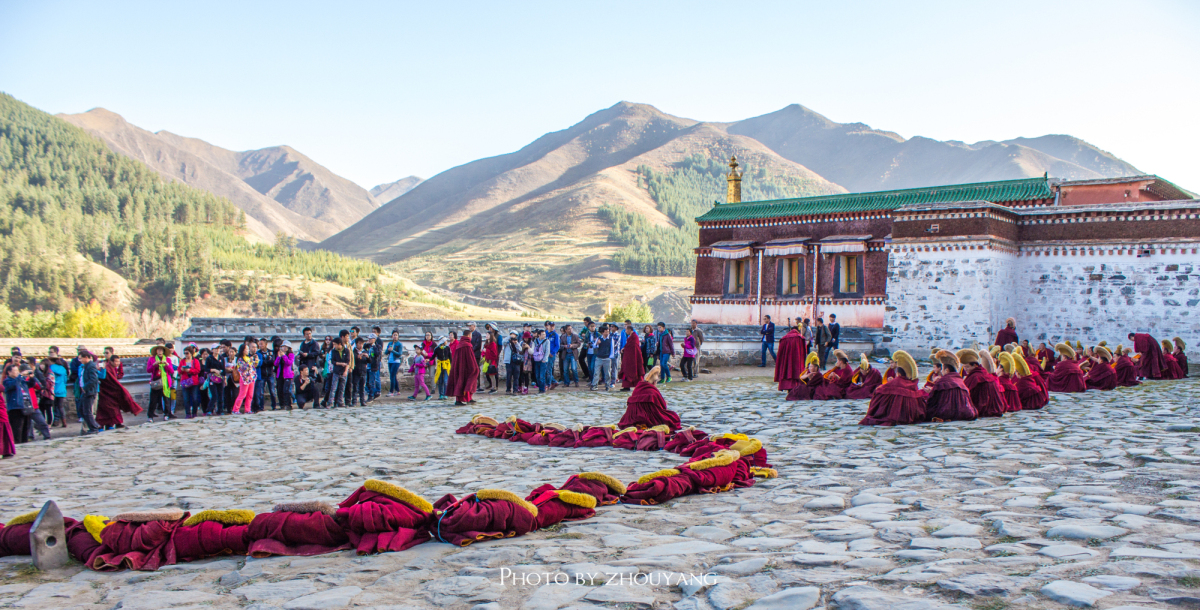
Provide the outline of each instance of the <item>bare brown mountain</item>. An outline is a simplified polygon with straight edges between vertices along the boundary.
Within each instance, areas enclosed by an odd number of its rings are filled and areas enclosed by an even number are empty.
[[[784,157],[801,164],[851,191],[872,191],[1031,177],[1048,172],[1051,176],[1073,179],[1099,178],[1142,173],[1137,168],[1077,138],[1063,135],[1049,135],[1036,138],[1021,138],[999,142],[987,141],[971,144],[918,137],[906,139],[892,132],[878,130],[861,123],[837,123],[803,106],[794,104],[775,112],[730,124],[727,131],[756,139]]]
[[[393,182],[378,185],[370,189],[369,193],[380,205],[385,204],[401,196],[414,188],[424,180],[416,176],[409,176]]]
[[[227,198],[246,212],[248,228],[261,238],[271,240],[280,231],[306,241],[320,241],[349,226],[378,207],[376,200],[362,187],[337,175],[286,145],[241,152],[227,150],[198,139],[185,137],[164,131],[154,133],[130,124],[117,114],[98,108],[81,114],[63,114],[57,115],[97,136],[112,150],[142,162],[162,175]]]

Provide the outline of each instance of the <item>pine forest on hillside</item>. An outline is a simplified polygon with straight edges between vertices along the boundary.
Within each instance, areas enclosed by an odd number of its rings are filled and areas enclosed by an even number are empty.
[[[323,251],[297,250],[294,240],[282,235],[275,245],[248,243],[244,238],[245,215],[227,200],[201,190],[165,180],[143,164],[109,151],[103,144],[80,129],[4,94],[0,96],[0,235],[7,247],[0,249],[0,303],[12,309],[67,310],[97,298],[100,279],[88,269],[87,259],[123,276],[143,300],[143,306],[165,313],[182,313],[193,298],[217,291],[215,278],[223,271],[251,271],[307,277],[359,289],[365,283],[376,283],[383,270],[376,264]]]
[[[638,187],[646,189],[658,208],[675,224],[671,228],[655,225],[640,214],[612,206],[602,206],[600,216],[613,224],[608,240],[624,246],[613,256],[613,265],[619,271],[632,274],[658,276],[693,276],[695,271],[695,255],[693,249],[698,246],[698,227],[694,219],[709,210],[716,202],[725,198],[727,187],[726,176],[728,155],[721,154],[711,157],[693,153],[676,164],[671,172],[659,172],[646,165],[638,166]],[[743,199],[749,201],[755,201],[816,195],[822,193],[817,184],[797,178],[771,176],[762,168],[746,170],[743,183]]]

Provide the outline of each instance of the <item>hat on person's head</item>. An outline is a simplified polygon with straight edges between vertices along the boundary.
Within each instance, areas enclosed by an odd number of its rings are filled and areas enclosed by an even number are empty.
[[[291,342],[287,340],[284,340],[280,347],[282,347],[290,349],[293,349],[293,346]]]
[[[88,348],[84,345],[80,344],[82,345],[77,345],[77,352],[83,352],[88,351]]]
[[[523,327],[531,327],[531,324],[527,322],[523,324]]]
[[[370,333],[366,335],[366,339],[371,340],[376,339],[379,337],[374,333]]]
[[[210,345],[208,349],[211,351],[216,349],[221,345],[218,343],[214,343]]]
[[[448,342],[448,338],[446,336],[442,336],[438,338],[439,343],[444,343]]]
[[[509,333],[510,336],[518,336],[519,334],[517,330],[510,330]]]

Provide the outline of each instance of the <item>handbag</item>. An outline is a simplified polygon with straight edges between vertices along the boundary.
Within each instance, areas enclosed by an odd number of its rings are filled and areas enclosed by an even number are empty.
[[[161,376],[158,378],[150,380],[149,387],[152,389],[163,389],[163,381]]]

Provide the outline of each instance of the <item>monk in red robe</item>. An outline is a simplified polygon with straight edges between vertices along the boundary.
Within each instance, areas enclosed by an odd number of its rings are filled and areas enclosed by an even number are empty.
[[[1181,370],[1182,378],[1185,378],[1189,376],[1188,361],[1186,354],[1186,343],[1179,337],[1173,337],[1174,345],[1173,355]]]
[[[814,400],[834,400],[846,398],[846,389],[850,386],[854,370],[848,365],[848,355],[843,351],[839,349],[834,351],[836,362],[835,366],[825,374],[825,384],[818,388],[813,397]]]
[[[101,531],[102,548],[94,556],[90,567],[97,571],[109,571],[127,569],[153,571],[164,565],[177,563],[176,547],[172,542],[173,532],[182,525],[189,514],[179,509],[161,509],[119,514]]]
[[[7,408],[3,396],[0,396],[0,457],[7,458],[16,454],[16,446],[14,434],[7,413]]]
[[[429,530],[433,517],[433,506],[424,498],[397,485],[371,478],[340,504],[334,518],[342,524],[351,544],[357,548],[358,554],[401,551],[432,539]]]
[[[788,391],[800,384],[799,378],[803,374],[807,355],[807,344],[806,340],[796,327],[790,327],[785,335],[779,342],[777,356],[775,361],[774,380],[777,384],[780,391]]]
[[[175,549],[177,561],[188,562],[210,557],[229,555],[241,556],[247,554],[249,542],[246,537],[249,526],[255,515],[254,511],[234,509],[235,510],[205,510],[189,517],[172,534],[171,542]]]
[[[958,351],[956,355],[962,367],[965,376],[962,381],[969,391],[971,402],[979,417],[1001,417],[1007,409],[1000,391],[995,376],[989,372],[984,364],[983,359],[987,353],[980,350],[964,349]],[[990,362],[990,355],[986,355],[987,361]]]
[[[1163,375],[1163,379],[1182,379],[1184,375],[1178,362],[1173,353],[1174,347],[1171,342],[1167,340],[1162,340],[1163,353],[1163,357],[1166,364]]]
[[[666,425],[673,432],[681,427],[681,420],[675,412],[667,408],[667,403],[656,385],[662,369],[656,366],[650,370],[636,386],[627,401],[627,408],[618,425],[621,430],[630,427],[650,428],[660,425]]]
[[[1154,337],[1145,333],[1129,333],[1128,338],[1133,341],[1133,350],[1139,354],[1138,365],[1140,378],[1147,379],[1162,379],[1166,365],[1160,345]]]
[[[876,390],[883,382],[882,375],[870,365],[865,354],[860,354],[859,366],[851,378],[851,384],[846,391],[846,399],[870,399]]]
[[[124,428],[122,410],[135,416],[141,413],[142,409],[120,382],[125,373],[123,366],[119,357],[113,354],[105,365],[106,375],[101,381],[97,404],[96,420],[98,424],[106,428],[111,427]]]
[[[469,334],[465,334],[452,348],[451,359],[451,367],[447,383],[449,393],[456,397],[455,407],[475,402],[473,396],[478,387],[480,368],[479,363],[476,358]]]
[[[819,365],[819,357],[816,351],[809,353],[806,359],[806,370],[799,378],[800,383],[788,391],[786,401],[812,400],[819,388],[823,386],[826,382]]]
[[[636,331],[629,327],[628,337],[625,346],[622,350],[620,376],[623,391],[628,391],[640,382],[645,375],[645,366],[641,349],[640,339]]]
[[[1085,379],[1085,384],[1089,390],[1114,390],[1117,386],[1117,375],[1112,365],[1112,354],[1107,348],[1100,346],[1093,350],[1092,364]]]
[[[1087,388],[1084,375],[1076,359],[1076,351],[1068,344],[1064,342],[1056,345],[1056,349],[1062,356],[1061,360],[1056,364],[1047,381],[1048,390],[1052,392],[1072,393],[1085,392]]]
[[[1021,359],[1014,360],[1015,368],[1016,384],[1021,410],[1039,410],[1048,403],[1048,394],[1039,378],[1038,370],[1030,368],[1028,362]]]
[[[1048,348],[1045,343],[1041,343],[1035,354],[1039,370],[1044,373],[1048,373],[1052,371],[1057,361],[1057,357],[1054,351]]]
[[[1012,343],[1019,343],[1018,335],[1015,330],[1016,320],[1011,317],[1006,319],[1005,328],[998,330],[994,344],[1002,347]]]
[[[1016,359],[1023,359],[1020,355],[1009,352],[1001,352],[998,356],[1000,373],[997,377],[1006,406],[1007,413],[1023,410],[1017,386],[1016,367]]]
[[[942,374],[933,381],[926,403],[926,421],[969,421],[977,418],[978,414],[970,399],[970,392],[964,383],[958,372],[961,365],[956,355],[946,350],[939,350],[935,356],[941,366]]]
[[[1138,368],[1131,358],[1132,349],[1118,345],[1115,356],[1116,356],[1113,366],[1116,375],[1118,387],[1136,387],[1141,383],[1138,379]]]
[[[895,366],[888,371],[895,371],[894,376],[876,388],[871,398],[866,416],[860,421],[860,425],[870,425],[891,426],[918,423],[925,421],[926,401],[928,396],[917,387],[918,371],[915,361],[907,352],[897,351],[891,356]]]
[[[441,541],[464,547],[477,541],[508,538],[525,534],[536,529],[538,510],[536,506],[509,491],[492,489],[482,489],[459,500],[448,494],[433,504],[437,512],[431,526],[434,537]]]
[[[335,519],[336,509],[325,502],[312,500],[277,504],[270,513],[258,513],[252,521],[246,533],[248,555],[259,558],[276,555],[289,556],[310,556],[330,553],[353,548],[344,527]]]

